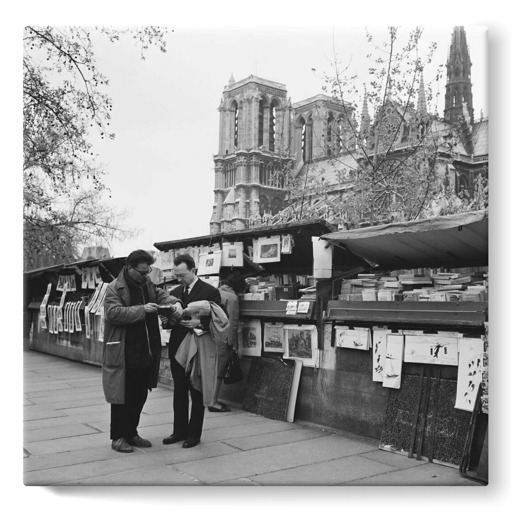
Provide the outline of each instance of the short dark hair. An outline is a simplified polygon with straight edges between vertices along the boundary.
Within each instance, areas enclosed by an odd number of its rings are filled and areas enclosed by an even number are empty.
[[[181,264],[181,263],[185,263],[189,271],[195,268],[195,262],[193,258],[188,254],[179,254],[174,260],[174,265],[177,266]]]
[[[238,272],[237,272],[226,275],[224,275],[220,283],[222,285],[226,285],[230,287],[234,290],[237,295],[244,292],[246,287],[246,283],[244,275]]]
[[[137,267],[141,263],[146,263],[147,265],[151,265],[155,263],[155,258],[151,254],[144,250],[135,250],[129,254],[126,260],[126,264],[133,268]]]

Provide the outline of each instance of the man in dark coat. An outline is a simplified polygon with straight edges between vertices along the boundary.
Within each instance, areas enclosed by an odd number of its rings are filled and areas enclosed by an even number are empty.
[[[148,278],[154,258],[146,251],[138,250],[131,253],[118,277],[108,285],[105,298],[105,340],[102,371],[104,392],[107,402],[111,403],[111,415],[110,436],[112,440],[112,449],[126,453],[134,452],[132,447],[151,447],[151,442],[140,437],[137,431],[140,415],[147,398],[148,390],[157,386],[161,351],[161,340],[158,322],[157,305],[171,304],[172,314],[176,318],[183,312],[178,299],[169,295],[166,291],[157,288],[153,282]]]
[[[184,440],[183,447],[188,448],[195,446],[200,442],[202,431],[205,408],[202,393],[192,386],[184,368],[176,361],[175,356],[180,344],[191,329],[199,328],[205,331],[209,331],[210,316],[189,319],[184,316],[176,325],[172,326],[169,344],[169,357],[174,387],[173,400],[174,423],[173,434],[163,439],[163,444],[171,444]],[[180,285],[169,292],[182,302],[184,309],[191,302],[205,300],[221,305],[221,297],[218,289],[198,278],[195,272],[195,263],[192,257],[187,254],[176,256],[174,263],[174,274]],[[192,404],[189,418],[189,392]],[[164,328],[171,327],[171,324],[163,324]]]

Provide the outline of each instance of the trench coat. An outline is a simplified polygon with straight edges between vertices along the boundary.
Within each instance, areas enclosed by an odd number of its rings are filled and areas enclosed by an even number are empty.
[[[130,306],[130,294],[124,275],[124,268],[117,278],[108,285],[105,296],[104,309],[105,328],[104,333],[104,346],[102,364],[102,381],[105,398],[108,403],[115,404],[123,404],[125,400],[125,377],[126,373],[125,358],[125,348],[126,332],[130,325],[145,320],[146,314],[143,304]],[[151,280],[147,279],[149,301],[158,304],[170,304],[181,303],[178,299],[170,295],[165,291],[156,287]],[[161,349],[154,355],[149,369],[148,390],[157,387],[160,364]]]
[[[214,406],[214,393],[218,377],[223,375],[226,363],[229,357],[227,345],[229,326],[229,320],[222,307],[213,302],[203,301],[196,301],[188,305],[185,311],[191,313],[192,316],[211,315],[209,327],[210,331],[197,336],[192,330],[186,335],[176,353],[175,360],[185,368],[186,373],[190,374],[190,381],[193,387],[201,392],[203,396],[203,405],[208,406]]]

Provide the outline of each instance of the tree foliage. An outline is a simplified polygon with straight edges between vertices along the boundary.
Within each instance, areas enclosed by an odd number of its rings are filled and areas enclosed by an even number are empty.
[[[103,171],[97,164],[90,137],[91,130],[98,130],[102,138],[114,140],[115,136],[110,129],[110,118],[113,106],[107,91],[108,79],[97,67],[92,37],[94,33],[114,42],[123,36],[132,37],[141,47],[141,59],[150,46],[156,46],[162,51],[166,50],[164,37],[166,30],[159,27],[146,27],[117,30],[104,27],[95,28],[79,27],[43,27],[27,26],[24,30],[23,80],[24,222],[24,251],[25,267],[30,268],[43,258],[47,261],[68,261],[76,257],[79,246],[91,239],[105,241],[127,233],[120,228],[119,214],[100,200],[105,190],[102,179]]]
[[[359,76],[349,73],[349,66],[344,66],[335,53],[333,65],[334,75],[326,75],[323,90],[340,106],[338,114],[330,121],[320,143],[336,172],[336,182],[327,182],[313,161],[297,179],[286,173],[289,190],[288,207],[276,216],[276,220],[301,220],[322,218],[348,228],[422,218],[433,214],[474,209],[486,202],[486,186],[480,186],[478,200],[463,198],[454,190],[453,178],[447,180],[446,165],[452,162],[454,150],[461,140],[461,126],[449,125],[428,110],[442,77],[442,65],[436,67],[431,82],[424,83],[423,73],[433,62],[436,46],[433,42],[423,51],[421,42],[423,30],[416,27],[403,38],[396,27],[389,27],[384,41],[379,43],[373,35],[366,31],[367,42],[371,49],[367,55],[369,76],[369,84],[361,84]]]

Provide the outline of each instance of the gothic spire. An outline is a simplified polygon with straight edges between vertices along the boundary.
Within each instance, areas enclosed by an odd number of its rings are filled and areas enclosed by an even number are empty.
[[[420,118],[424,118],[427,114],[427,107],[425,89],[424,83],[423,72],[421,72],[420,78],[420,82],[418,91],[417,104],[417,113]]]
[[[365,89],[361,117],[360,136],[362,139],[366,139],[370,133],[370,129],[371,121],[368,110],[368,103],[367,98],[366,87]]]
[[[446,85],[444,117],[446,121],[455,122],[459,119],[463,118],[463,105],[465,102],[471,123],[474,123],[473,101],[471,77],[471,62],[464,27],[458,26],[453,29],[447,64],[447,81]]]

